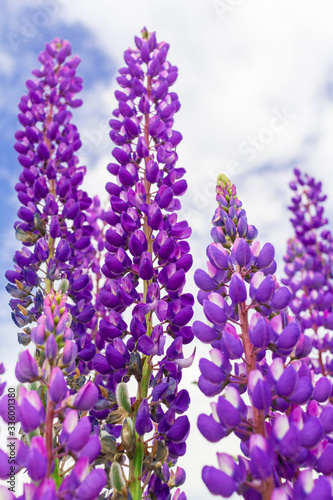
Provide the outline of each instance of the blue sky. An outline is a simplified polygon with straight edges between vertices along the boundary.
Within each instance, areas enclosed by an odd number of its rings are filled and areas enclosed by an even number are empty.
[[[333,221],[333,146],[333,33],[331,27],[333,4],[328,0],[316,4],[309,0],[243,0],[195,0],[190,3],[183,0],[125,0],[118,2],[109,0],[4,0],[0,22],[0,147],[1,153],[0,214],[0,290],[2,331],[1,358],[7,361],[10,378],[19,349],[16,342],[16,330],[10,322],[3,273],[10,267],[13,253],[18,247],[12,228],[18,206],[14,189],[20,170],[13,147],[14,134],[18,127],[17,104],[25,89],[25,81],[37,64],[37,56],[46,42],[56,37],[68,39],[82,60],[78,73],[84,78],[84,106],[75,111],[75,119],[81,133],[83,144],[81,161],[89,167],[85,186],[90,194],[103,193],[107,181],[106,166],[110,159],[111,143],[108,136],[107,123],[114,107],[115,73],[121,64],[123,51],[132,44],[134,36],[146,25],[149,30],[156,30],[158,39],[170,42],[169,60],[179,67],[179,78],[175,86],[182,106],[176,118],[176,128],[182,132],[184,139],[179,148],[179,164],[187,169],[189,189],[183,201],[184,213],[193,228],[192,249],[196,267],[204,266],[205,258],[203,247],[209,243],[210,219],[215,207],[214,196],[215,179],[219,172],[226,172],[236,185],[250,222],[258,227],[260,242],[271,241],[276,247],[280,273],[286,239],[291,233],[287,208],[289,196],[287,184],[292,179],[292,169],[296,166],[322,180],[329,196],[325,207],[328,217]],[[215,464],[214,450],[235,446],[230,440],[216,446],[209,446],[194,429],[189,442],[189,456],[182,462],[188,471],[187,493],[190,499],[209,498],[200,480],[202,446],[207,453],[206,463]],[[193,429],[200,406],[209,412],[209,403],[193,389],[191,395],[194,402],[191,417]],[[197,377],[197,371],[184,375],[188,383]]]

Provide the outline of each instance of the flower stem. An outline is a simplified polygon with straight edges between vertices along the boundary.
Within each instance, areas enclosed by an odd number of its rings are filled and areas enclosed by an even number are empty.
[[[144,453],[144,445],[141,437],[136,432],[136,451],[132,463],[133,480],[130,484],[130,490],[133,500],[141,500],[143,491],[142,492],[141,483],[142,465]]]
[[[50,477],[53,459],[53,424],[55,404],[51,401],[49,397],[48,397],[46,413],[45,430],[45,442],[47,455],[48,459],[47,470],[47,477]]]
[[[248,312],[246,308],[246,304],[243,303],[238,305],[240,323],[241,327],[243,344],[247,366],[247,375],[251,371],[256,369],[256,356],[253,350],[253,347],[249,337]],[[265,417],[263,410],[259,410],[251,403],[253,413],[254,427],[255,433],[261,434],[261,435],[266,438]],[[272,494],[274,489],[274,484],[273,477],[271,476],[264,480],[263,481],[263,489],[262,496],[263,500],[270,500]]]

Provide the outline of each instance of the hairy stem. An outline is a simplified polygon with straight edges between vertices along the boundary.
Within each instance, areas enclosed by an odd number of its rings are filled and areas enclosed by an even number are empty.
[[[47,406],[46,410],[45,433],[45,441],[47,456],[48,463],[47,464],[47,477],[50,477],[53,459],[53,424],[55,405],[50,399],[49,394],[48,397]]]
[[[247,367],[247,373],[256,369],[256,356],[253,349],[253,346],[250,340],[249,335],[248,312],[246,308],[246,304],[243,303],[238,306],[240,325],[241,325],[242,337]],[[255,433],[260,434],[264,437],[266,437],[265,419],[264,411],[256,409],[251,400],[251,404],[253,413],[254,427]],[[262,494],[263,500],[270,500],[274,487],[273,477],[271,476],[264,480],[263,481],[263,489]]]

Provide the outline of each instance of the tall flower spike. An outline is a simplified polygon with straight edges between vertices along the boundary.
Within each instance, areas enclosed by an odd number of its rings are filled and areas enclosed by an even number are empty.
[[[103,385],[114,392],[116,385],[134,376],[139,384],[136,398],[132,398],[132,409],[123,406],[110,412],[106,420],[110,422],[109,432],[115,433],[111,424],[122,423],[124,417],[131,413],[137,433],[134,457],[129,456],[130,473],[126,483],[134,500],[140,499],[147,484],[149,492],[169,491],[168,480],[160,468],[167,461],[172,464],[185,453],[189,424],[186,416],[176,417],[186,411],[189,405],[188,391],[178,389],[182,366],[190,366],[194,358],[184,359],[183,346],[193,339],[191,328],[187,326],[193,315],[193,296],[183,292],[186,274],[192,264],[189,245],[186,240],[192,234],[187,222],[178,220],[177,212],[181,207],[178,197],[185,193],[187,185],[183,178],[185,169],[175,166],[178,158],[176,149],[183,136],[173,129],[174,116],[180,107],[178,95],[170,89],[177,77],[177,69],[166,60],[169,47],[165,42],[157,43],[155,34],[143,29],[141,37],[135,37],[136,48],[126,50],[124,54],[126,66],[120,69],[117,81],[121,89],[115,92],[118,105],[110,122],[110,137],[116,145],[112,152],[114,161],[108,165],[108,170],[116,179],[105,184],[110,197],[110,209],[104,214],[108,228],[105,234],[107,255],[102,270],[109,282],[99,296],[100,301],[110,312],[100,323],[99,334],[107,344],[105,354],[97,354],[92,362],[96,370],[105,375]],[[145,446],[146,433],[151,433],[153,439]],[[126,310],[127,325],[120,315]],[[153,359],[156,355],[160,357],[153,365]]]
[[[266,243],[262,248],[255,238],[258,231],[247,223],[246,214],[237,196],[236,189],[224,174],[218,178],[216,191],[218,206],[213,218],[212,243],[207,247],[208,273],[198,269],[193,276],[199,289],[198,298],[209,324],[194,321],[193,332],[201,341],[211,344],[211,360],[201,359],[199,363],[201,374],[197,385],[207,397],[219,396],[217,402],[211,402],[211,415],[199,415],[198,428],[207,440],[217,442],[232,431],[240,439],[242,452],[237,461],[225,454],[218,454],[218,468],[205,466],[202,474],[203,480],[211,493],[227,497],[236,492],[246,498],[270,499],[280,497],[282,479],[287,491],[291,491],[301,468],[312,467],[318,472],[329,474],[332,468],[325,466],[323,457],[330,457],[330,447],[326,451],[330,424],[326,427],[331,406],[318,404],[327,402],[331,392],[331,382],[325,377],[316,378],[309,368],[309,362],[306,357],[311,347],[311,340],[302,333],[298,321],[288,315],[287,308],[291,295],[287,287],[280,287],[274,275],[276,268],[273,245]],[[294,492],[301,490],[297,479]],[[326,480],[317,483],[326,487]],[[298,497],[307,498],[302,492]]]
[[[80,166],[76,153],[81,147],[80,136],[72,122],[71,110],[83,104],[75,95],[82,90],[82,79],[75,74],[80,60],[77,56],[71,57],[71,46],[67,41],[56,39],[46,45],[44,51],[39,55],[40,69],[33,71],[34,78],[26,82],[28,93],[20,100],[18,117],[23,129],[16,133],[15,149],[18,153],[18,159],[23,168],[15,187],[21,206],[18,212],[19,221],[15,223],[16,237],[24,246],[14,254],[14,270],[7,270],[6,275],[9,282],[7,289],[11,296],[12,317],[17,327],[23,327],[38,318],[42,311],[43,298],[41,290],[47,293],[52,289],[55,281],[66,278],[69,284],[69,294],[74,303],[70,308],[74,321],[73,327],[79,335],[84,335],[87,323],[93,318],[94,310],[91,304],[92,281],[88,273],[95,251],[91,243],[92,228],[87,211],[93,201],[80,188],[86,171],[85,167]],[[19,334],[19,342],[25,345],[29,342],[29,328],[23,334]]]
[[[323,203],[327,197],[322,193],[322,184],[306,174],[304,175],[296,168],[294,172],[296,179],[289,184],[293,192],[292,203],[289,208],[293,215],[291,220],[295,233],[293,237],[288,240],[287,252],[284,258],[286,264],[284,269],[286,277],[282,280],[290,289],[293,296],[289,306],[304,329],[310,332],[314,349],[311,355],[312,368],[318,373],[333,375],[332,351],[332,335],[326,330],[333,331],[333,283],[332,276],[333,254],[333,240],[331,232],[326,226],[328,221],[324,216],[324,208]],[[305,346],[308,355],[310,351],[310,346]],[[330,354],[324,358],[325,352]]]

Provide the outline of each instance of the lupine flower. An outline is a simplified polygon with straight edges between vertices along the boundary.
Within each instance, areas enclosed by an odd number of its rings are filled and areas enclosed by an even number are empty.
[[[16,366],[15,373],[17,379],[22,383],[27,382],[32,382],[41,378],[41,371],[37,364],[36,360],[32,357],[28,350],[26,350],[19,354],[19,361]]]
[[[288,240],[287,252],[284,258],[286,264],[284,269],[286,276],[282,281],[289,286],[292,293],[290,308],[302,326],[304,331],[308,331],[311,337],[316,356],[311,355],[312,366],[316,373],[320,372],[325,375],[333,373],[330,366],[331,360],[330,355],[325,359],[323,355],[324,351],[331,352],[331,336],[327,331],[333,329],[333,311],[332,262],[333,257],[331,232],[325,227],[328,221],[324,216],[324,210],[323,203],[327,197],[322,192],[322,184],[306,174],[304,175],[296,168],[294,172],[296,179],[289,184],[293,192],[292,202],[289,208],[293,215],[291,220],[295,233],[293,237]]]
[[[19,389],[17,399],[17,413],[16,417],[27,436],[26,444],[21,441],[18,442],[16,461],[16,472],[22,469],[26,469],[30,478],[34,481],[35,485],[31,490],[27,486],[24,493],[27,499],[35,494],[34,498],[47,498],[39,495],[46,495],[46,485],[49,485],[48,498],[60,498],[62,489],[58,489],[60,483],[67,485],[72,498],[85,498],[94,500],[106,483],[106,474],[104,470],[93,470],[89,473],[89,464],[94,464],[101,451],[98,429],[93,429],[89,416],[82,416],[78,420],[78,410],[87,412],[95,406],[99,397],[99,392],[95,384],[89,381],[76,390],[72,389],[67,378],[68,371],[75,373],[75,357],[78,352],[73,332],[70,327],[70,318],[66,303],[68,298],[60,293],[51,292],[43,302],[43,313],[38,319],[37,324],[31,333],[31,339],[37,344],[41,367],[26,349],[20,355],[15,372],[21,381],[28,381],[34,384],[32,389],[28,390],[22,385]],[[63,481],[55,485],[52,478],[56,465],[56,461],[64,467],[68,457],[74,457],[78,462],[70,475],[63,474]],[[6,395],[0,401],[1,415],[5,414]],[[30,433],[37,430],[41,434],[31,437]],[[0,454],[0,460],[4,459],[8,456]],[[41,384],[38,388],[35,379]],[[57,431],[54,435],[54,427]]]
[[[16,237],[24,246],[14,254],[14,270],[7,271],[6,276],[9,282],[6,289],[12,297],[10,302],[13,312],[12,316],[15,323],[20,328],[39,318],[42,311],[43,299],[41,291],[50,292],[54,281],[64,278],[68,280],[69,294],[74,303],[68,306],[74,319],[73,327],[78,335],[83,335],[87,324],[95,314],[92,304],[92,280],[88,272],[96,251],[91,243],[91,235],[94,231],[88,212],[93,200],[80,188],[86,169],[78,164],[79,160],[75,153],[81,148],[80,136],[72,122],[72,110],[81,105],[82,101],[75,96],[82,90],[82,79],[75,74],[80,60],[77,56],[71,57],[71,46],[67,41],[56,39],[46,45],[44,51],[39,55],[40,69],[33,71],[33,79],[26,80],[27,93],[20,101],[18,118],[23,128],[16,133],[15,149],[18,153],[18,159],[23,168],[15,188],[21,205],[18,212],[19,221],[15,223]],[[29,330],[24,334],[19,334],[19,341],[26,345],[29,341]]]
[[[42,425],[45,421],[45,409],[38,393],[34,390],[28,391],[23,387],[20,387],[18,396],[17,401],[19,410],[20,420],[21,426],[24,432],[28,433],[36,429]]]
[[[183,346],[191,342],[193,335],[188,323],[193,315],[193,297],[183,291],[187,272],[193,264],[186,239],[192,234],[187,222],[178,220],[177,212],[181,207],[178,197],[185,193],[187,185],[183,178],[185,169],[175,166],[178,158],[176,149],[182,138],[181,134],[173,129],[174,116],[180,107],[178,96],[171,88],[177,77],[177,68],[166,61],[169,46],[165,42],[157,43],[155,33],[148,33],[144,28],[141,38],[135,37],[136,48],[124,52],[126,66],[120,69],[117,79],[120,89],[115,92],[117,107],[110,122],[111,129],[110,136],[116,147],[112,150],[113,162],[108,165],[108,170],[114,177],[105,185],[110,197],[110,207],[104,216],[107,225],[105,246],[107,251],[102,271],[108,280],[98,297],[107,312],[100,322],[98,334],[106,345],[105,352],[96,352],[91,362],[95,370],[102,375],[99,384],[116,394],[118,406],[107,410],[108,431],[114,433],[116,426],[133,418],[136,431],[141,438],[137,443],[134,458],[132,444],[126,444],[131,461],[136,464],[135,471],[142,469],[142,443],[146,433],[153,432],[152,448],[147,448],[145,463],[154,463],[157,443],[163,443],[162,465],[169,458],[172,462],[185,453],[189,424],[187,417],[175,415],[185,413],[190,399],[186,390],[178,391],[182,367],[192,365],[194,355],[184,358]],[[169,486],[154,475],[155,466],[144,466],[142,471],[129,486],[132,496],[141,486],[140,476],[145,477],[149,469],[155,479],[149,482],[148,490],[169,492]],[[137,397],[125,404],[121,403],[116,386],[126,383],[133,375],[139,384]],[[156,372],[152,372],[152,356],[159,356]],[[126,309],[126,323],[120,316]],[[153,395],[153,402],[149,403],[149,390]],[[157,394],[158,387],[164,388]]]
[[[83,104],[75,95],[82,89],[82,80],[75,75],[80,59],[72,56],[69,42],[57,39],[47,45],[39,57],[41,68],[33,72],[34,78],[26,82],[28,93],[20,100],[18,117],[23,129],[16,133],[18,159],[23,169],[16,187],[20,204],[15,236],[24,246],[14,254],[14,269],[6,272],[13,321],[20,330],[17,341],[25,347],[31,342],[37,347],[33,356],[27,349],[20,353],[15,372],[18,381],[31,387],[20,386],[15,404],[15,422],[19,422],[26,438],[17,441],[15,472],[26,471],[33,482],[24,486],[20,500],[56,500],[135,499],[145,498],[187,500],[180,488],[187,475],[176,463],[185,453],[190,424],[185,413],[191,401],[187,389],[179,389],[183,369],[192,366],[196,350],[185,358],[183,349],[195,337],[211,346],[210,359],[200,359],[198,387],[208,397],[219,397],[210,403],[211,413],[198,415],[198,428],[207,440],[216,443],[232,432],[240,439],[241,454],[236,458],[217,452],[217,467],[205,465],[201,476],[211,494],[229,498],[235,492],[249,500],[332,499],[333,427],[332,385],[333,361],[322,354],[333,350],[331,335],[326,330],[333,330],[332,237],[323,215],[321,184],[295,170],[296,182],[291,182],[294,237],[288,241],[284,286],[277,283],[274,245],[268,242],[261,247],[233,186],[225,175],[219,176],[217,190],[218,207],[213,217],[212,242],[207,249],[207,271],[196,270],[193,277],[199,290],[198,297],[208,324],[196,320],[191,328],[194,300],[191,294],[185,292],[186,274],[193,264],[187,240],[191,233],[187,221],[178,221],[179,197],[186,192],[185,170],[176,165],[181,134],[173,129],[174,116],[180,107],[177,94],[170,89],[177,78],[177,69],[166,60],[169,46],[144,29],[135,40],[136,48],[124,51],[125,67],[119,70],[116,108],[110,121],[114,160],[107,167],[113,178],[106,185],[110,207],[103,209],[97,196],[93,200],[80,189],[85,173],[76,154],[82,144],[70,110]],[[5,383],[0,383],[0,416],[9,423]],[[0,478],[8,479],[8,455],[0,449]],[[1,499],[14,500],[12,492],[0,486]],[[134,379],[137,384],[136,396],[129,396]],[[55,282],[59,282],[59,292],[53,292]]]
[[[287,307],[292,296],[287,287],[280,286],[275,275],[274,246],[267,242],[262,248],[255,240],[258,231],[247,223],[246,214],[236,194],[236,189],[223,174],[218,180],[216,191],[218,206],[213,218],[212,243],[207,247],[208,273],[198,270],[193,277],[199,289],[198,298],[208,322],[208,326],[199,321],[194,322],[193,331],[199,340],[212,345],[211,360],[202,359],[199,363],[201,374],[197,385],[207,397],[219,396],[217,402],[211,402],[212,415],[200,414],[197,427],[208,441],[216,442],[232,431],[241,441],[241,449],[244,455],[238,457],[238,463],[223,453],[219,459],[219,469],[206,465],[203,470],[203,480],[212,494],[228,497],[236,491],[245,498],[265,499],[280,498],[313,498],[304,493],[309,490],[297,477],[299,469],[309,467],[328,475],[332,468],[326,465],[322,456],[329,460],[332,453],[327,432],[330,428],[331,405],[321,406],[331,395],[331,382],[324,376],[316,380],[306,357],[311,350],[311,339],[302,333],[300,323],[288,313]],[[322,492],[325,496],[328,482],[323,478],[319,478],[313,487],[313,492]],[[246,391],[250,405],[246,406],[242,396]],[[276,482],[278,477],[286,480],[285,487]],[[294,489],[291,481],[296,481]]]

